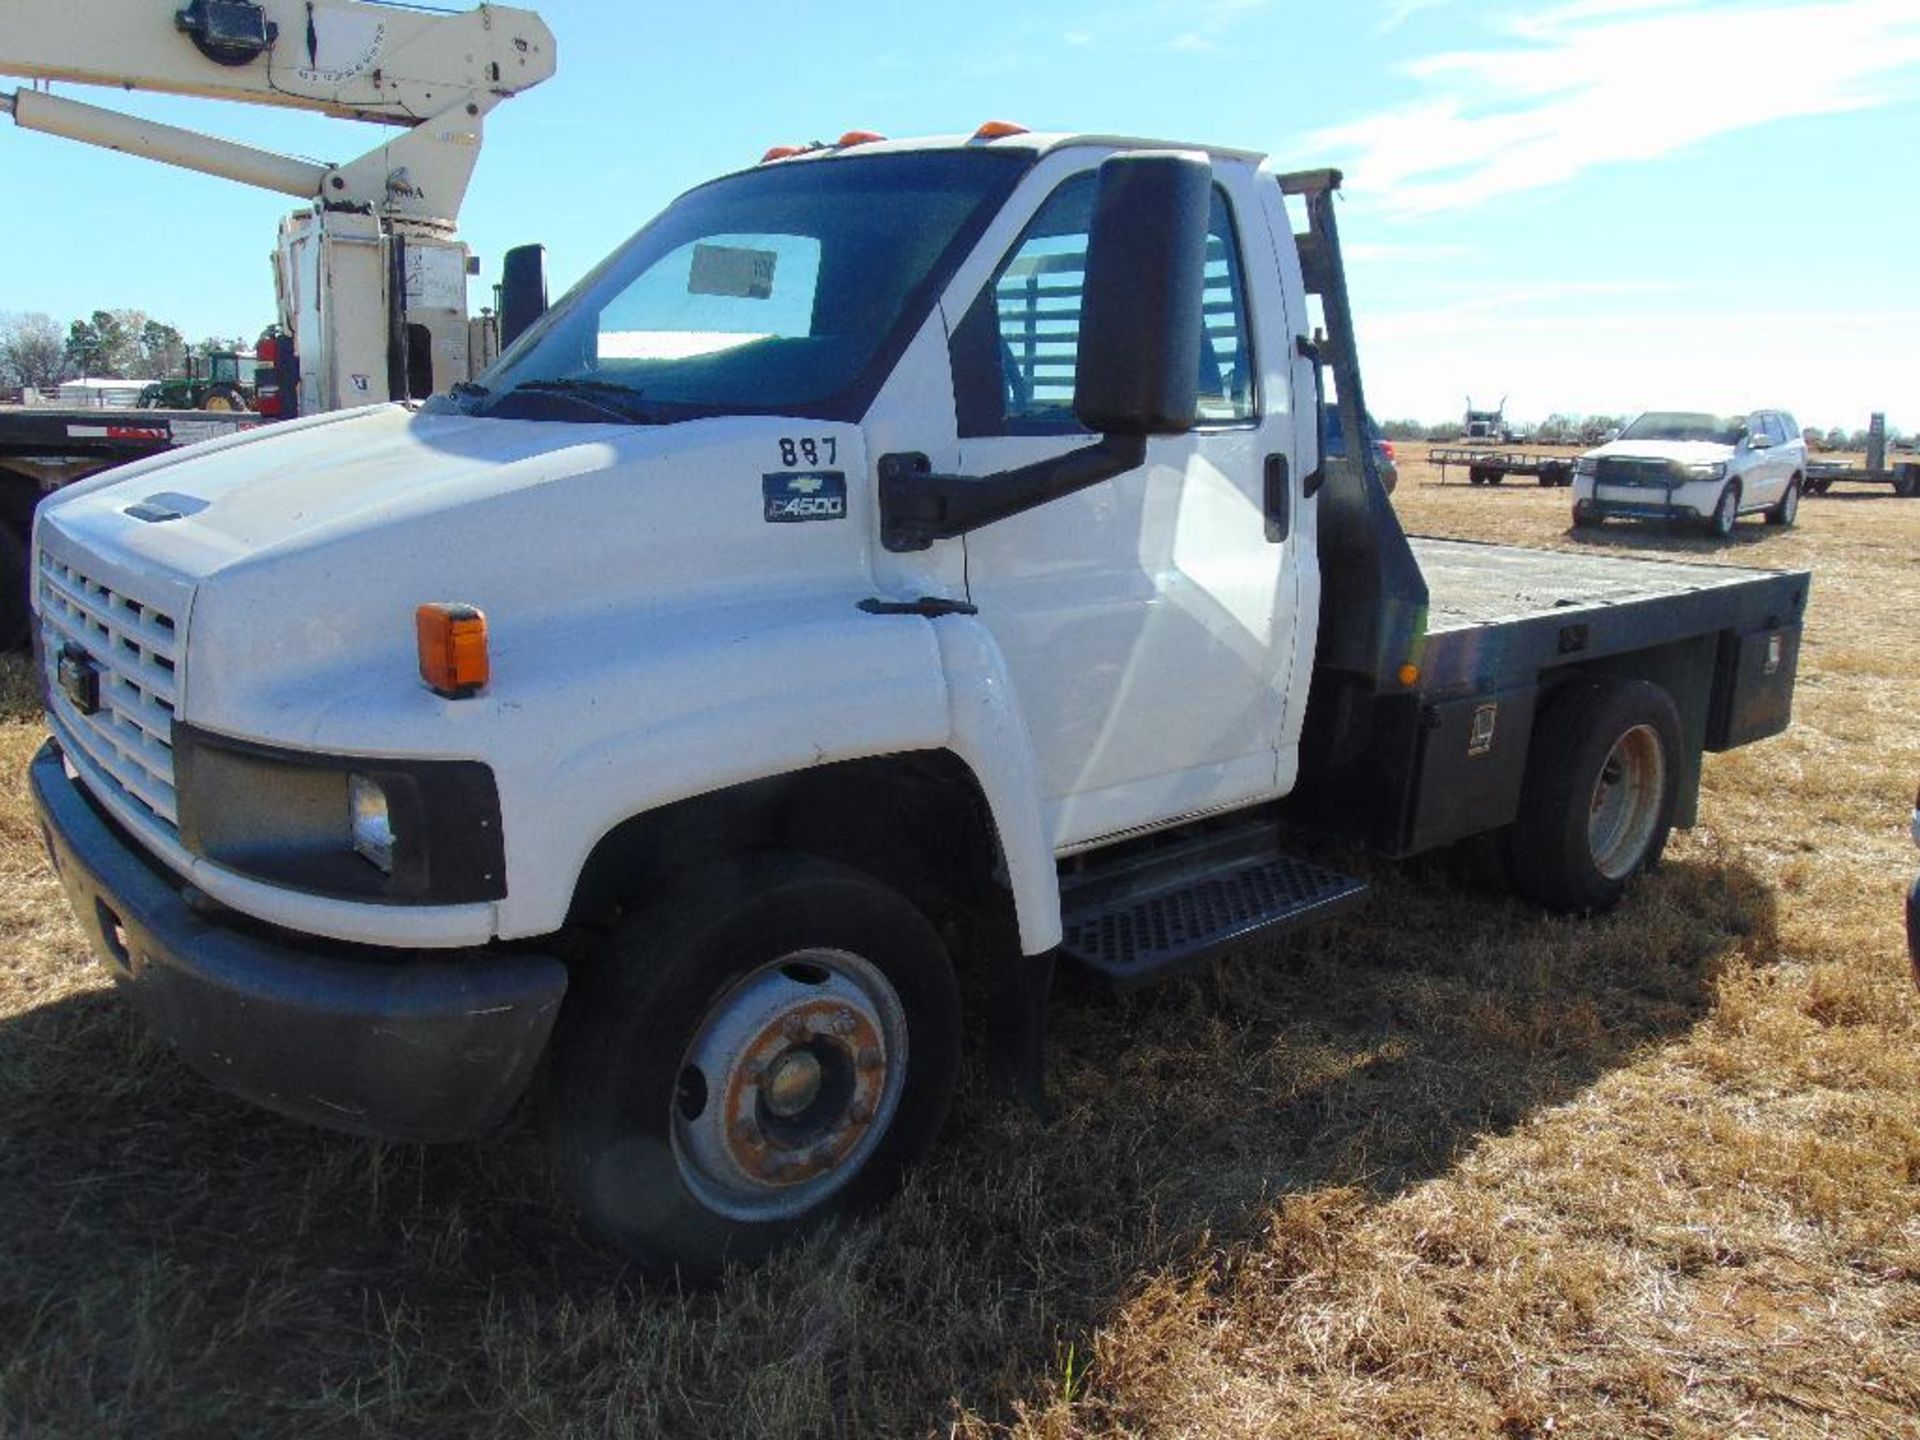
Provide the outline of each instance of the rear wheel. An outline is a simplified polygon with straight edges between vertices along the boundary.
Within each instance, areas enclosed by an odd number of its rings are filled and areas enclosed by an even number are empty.
[[[1489,467],[1479,466],[1472,466],[1469,472],[1470,483],[1477,485],[1500,483],[1500,477],[1498,472]]]
[[[1796,475],[1790,481],[1778,502],[1765,513],[1767,524],[1789,528],[1795,523],[1801,492],[1801,478]]]
[[[1510,855],[1516,890],[1549,909],[1579,913],[1605,910],[1616,904],[1634,876],[1656,864],[1667,842],[1677,797],[1682,739],[1678,713],[1666,691],[1647,681],[1591,680],[1571,683],[1556,695],[1535,731],[1524,777],[1520,811],[1512,831]]]
[[[558,1166],[595,1224],[646,1265],[710,1276],[730,1260],[754,1261],[796,1235],[889,1193],[906,1163],[928,1147],[951,1102],[959,1058],[959,999],[949,956],[929,921],[901,896],[861,872],[810,857],[783,856],[701,872],[675,885],[669,897],[620,926],[602,962],[577,980],[556,1046],[548,1125]]]
[[[230,387],[217,387],[204,394],[199,408],[204,411],[215,412],[235,412],[244,411],[246,407],[243,397],[235,390]]]

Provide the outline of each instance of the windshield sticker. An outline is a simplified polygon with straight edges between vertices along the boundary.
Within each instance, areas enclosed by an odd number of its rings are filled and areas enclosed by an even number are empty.
[[[793,523],[823,520],[841,520],[846,516],[846,485],[844,471],[811,471],[770,473],[763,475],[764,518],[769,523]]]
[[[693,248],[687,293],[762,300],[771,298],[777,253],[773,251],[697,243]]]

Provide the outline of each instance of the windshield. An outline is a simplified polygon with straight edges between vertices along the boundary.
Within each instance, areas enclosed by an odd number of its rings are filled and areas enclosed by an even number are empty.
[[[1694,441],[1736,446],[1746,433],[1747,424],[1744,416],[1716,416],[1706,413],[1684,412],[1649,412],[1637,418],[1618,437],[1623,440]]]
[[[468,413],[555,420],[657,423],[712,414],[775,413],[827,419],[857,419],[942,280],[1023,172],[1029,157],[1005,152],[937,151],[773,164],[690,191],[574,289],[472,386],[456,387],[455,403]]]

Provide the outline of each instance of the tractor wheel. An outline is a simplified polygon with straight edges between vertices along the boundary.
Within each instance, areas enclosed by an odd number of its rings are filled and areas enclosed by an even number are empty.
[[[244,398],[235,388],[222,386],[210,390],[202,397],[199,407],[202,411],[227,413],[244,412],[247,408]]]

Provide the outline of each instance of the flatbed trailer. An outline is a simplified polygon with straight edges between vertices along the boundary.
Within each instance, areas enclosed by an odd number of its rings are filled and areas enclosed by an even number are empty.
[[[11,650],[24,646],[28,631],[28,540],[34,508],[42,496],[94,473],[181,446],[234,433],[261,424],[264,417],[253,413],[44,406],[0,406],[0,648]]]
[[[1885,413],[1875,412],[1870,419],[1864,464],[1813,461],[1808,464],[1806,490],[1809,494],[1825,494],[1837,483],[1883,484],[1891,486],[1895,495],[1905,499],[1920,496],[1920,452],[1905,447],[1891,455]]]
[[[1427,459],[1441,469],[1441,483],[1446,483],[1448,467],[1465,467],[1471,484],[1502,484],[1509,475],[1532,476],[1540,486],[1567,486],[1573,482],[1575,456],[1471,446],[1430,448]]]
[[[1811,494],[1826,494],[1836,483],[1888,485],[1896,496],[1903,498],[1920,497],[1920,454],[1909,454],[1878,466],[1870,464],[1858,466],[1835,462],[1808,462],[1807,491]]]

